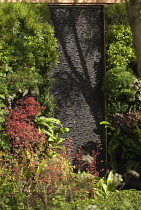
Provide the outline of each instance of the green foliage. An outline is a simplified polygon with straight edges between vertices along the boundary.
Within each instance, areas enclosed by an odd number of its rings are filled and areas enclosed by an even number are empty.
[[[108,28],[106,35],[106,41],[107,51],[106,50],[107,57],[107,65],[108,69],[110,69],[116,67],[126,67],[127,69],[128,64],[133,63],[135,63],[135,51],[133,47],[133,43],[131,31],[129,25],[128,27],[124,25],[110,25]]]
[[[107,210],[128,210],[126,209],[133,210],[140,210],[141,208],[141,202],[140,198],[141,194],[141,191],[131,190],[122,190],[124,191],[120,191],[109,194],[109,196],[105,199],[91,200],[89,205],[94,206],[95,206],[95,209],[100,210],[106,209]]]
[[[61,204],[59,208],[52,207],[51,210],[58,210],[56,209],[62,210],[65,208],[69,210],[104,210],[102,209],[111,210],[128,210],[126,209],[132,210],[141,209],[141,203],[140,201],[141,191],[131,190],[126,190],[122,191],[114,192],[110,194],[109,194],[107,198],[103,199],[92,199],[78,200],[74,202],[68,203],[64,202],[61,208]]]
[[[126,112],[133,109],[140,107],[138,98],[136,98],[137,90],[134,85],[135,81],[137,80],[135,74],[135,69],[133,69],[134,64],[136,63],[135,58],[135,53],[133,45],[132,35],[128,24],[126,18],[127,18],[125,4],[114,4],[112,5],[106,6],[105,12],[108,23],[106,34],[106,50],[107,58],[106,62],[107,66],[107,73],[105,78],[104,83],[102,88],[108,100],[108,104],[107,115],[111,117],[117,113]],[[138,84],[139,90],[140,88]]]
[[[111,172],[109,173],[107,178],[105,177],[101,178],[98,182],[97,186],[96,190],[97,188],[96,195],[99,197],[104,198],[108,196],[111,192],[113,192],[117,191],[116,189],[119,184],[123,181],[120,175],[118,174],[114,174],[113,171],[109,171]]]
[[[56,50],[57,45],[52,26],[48,24],[49,14],[48,8],[46,4],[35,4],[22,2],[18,3],[0,3],[0,14],[1,18],[0,27],[0,78],[1,76],[0,85],[0,94],[5,95],[7,103],[19,96],[28,94],[34,96],[40,103],[46,107],[46,113],[50,111],[53,104],[51,99],[49,101],[49,88],[51,84],[51,78],[49,73],[53,65],[57,63],[58,54]]]
[[[103,82],[102,89],[105,95],[105,96],[108,100],[107,113],[107,117],[111,117],[108,119],[112,121],[112,118],[118,113],[127,113],[132,110],[140,110],[141,108],[140,103],[141,105],[141,94],[140,96],[141,90],[141,83],[139,79],[137,79],[133,73],[129,71],[125,70],[126,69],[121,67],[118,67],[111,69],[108,71],[107,72]]]
[[[127,70],[128,65],[136,62],[135,59],[135,51],[133,45],[133,41],[131,32],[127,19],[127,15],[126,8],[125,4],[113,4],[105,7],[105,13],[107,21],[106,40],[106,47],[107,61],[106,59],[107,66],[107,70],[111,69],[112,68],[122,67]]]
[[[4,94],[2,95],[1,93],[0,98],[0,150],[9,150],[8,141],[7,136],[4,130],[3,124],[5,120],[6,114],[5,102],[4,104],[5,100],[5,96]]]
[[[130,169],[139,170],[141,167],[140,163],[141,145],[141,131],[140,124],[135,123],[134,127],[128,127],[129,130],[127,132],[127,127],[126,123],[122,127],[118,125],[117,128],[113,127],[109,122],[104,121],[100,123],[102,124],[100,125],[104,124],[107,129],[108,127],[108,142],[107,151],[110,156],[110,159],[111,165],[114,170],[118,170],[118,168],[117,164],[119,163],[123,163],[126,167],[126,169]],[[131,122],[133,126],[133,121],[131,121]],[[123,128],[125,129],[125,134],[124,132]],[[129,125],[129,121],[128,119],[128,123]]]
[[[135,80],[135,76],[129,72],[125,70],[126,69],[119,67],[115,67],[117,68],[110,69],[107,73],[104,79],[103,85],[102,88],[105,94],[106,95],[110,98],[108,99],[117,100],[118,98],[118,102],[120,99],[121,101],[123,96],[125,100],[133,100],[136,92],[132,86]]]
[[[56,146],[60,143],[66,139],[60,138],[59,139],[59,134],[62,133],[68,132],[69,130],[69,128],[64,128],[62,125],[60,120],[53,118],[47,118],[43,116],[40,116],[36,117],[34,121],[37,126],[39,130],[40,133],[42,131],[46,136],[47,134],[48,140],[48,144],[51,146]]]
[[[4,151],[8,150],[9,151],[10,150],[9,143],[6,133],[3,131],[1,131],[0,134],[0,151]]]
[[[136,71],[136,67],[135,50],[133,45],[133,41],[131,31],[127,20],[126,5],[124,4],[113,4],[105,7],[105,13],[107,21],[106,34],[106,54],[107,58],[106,62],[107,72],[103,82],[102,89],[104,93],[107,100],[107,105],[106,116],[110,124],[105,123],[108,128],[108,144],[107,151],[110,156],[111,165],[113,169],[118,169],[117,163],[121,163],[125,164],[126,168],[139,169],[141,166],[139,161],[141,152],[140,135],[140,126],[141,94],[141,81],[137,78]]]
[[[5,97],[4,94],[1,94],[0,97],[0,131],[4,130],[3,129],[3,126],[2,125],[5,119],[6,113],[4,101],[5,101]]]
[[[105,9],[104,11],[106,16],[107,22],[111,25],[118,25],[122,24],[124,25],[128,25],[128,19],[126,9],[126,4],[122,3],[117,3],[115,4],[107,5],[103,8]]]

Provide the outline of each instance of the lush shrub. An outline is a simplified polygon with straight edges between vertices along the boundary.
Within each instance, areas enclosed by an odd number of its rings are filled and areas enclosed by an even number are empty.
[[[110,124],[106,123],[106,127],[108,124],[108,143],[107,150],[110,155],[110,159],[113,169],[117,169],[117,162],[120,163],[120,162],[124,163],[127,169],[131,168],[136,170],[141,167],[139,160],[141,147],[140,142],[140,131],[141,127],[140,123],[141,101],[141,82],[139,78],[137,78],[136,71],[136,63],[133,42],[131,33],[127,18],[126,8],[125,4],[114,4],[105,7],[105,13],[107,18],[106,39],[106,54],[107,58],[106,63],[107,72],[103,82],[102,88],[107,100],[107,106],[106,115],[107,119]]]
[[[115,4],[107,5],[104,7],[104,11],[106,16],[106,18],[108,25],[110,22],[110,25],[121,25],[121,24],[125,25],[129,25],[128,23],[128,19],[126,9],[126,4],[121,3],[117,3]]]
[[[58,54],[56,50],[57,45],[52,26],[48,24],[49,14],[48,8],[46,4],[35,4],[22,2],[18,3],[0,3],[0,14],[1,18],[0,27],[0,74],[1,78],[0,83],[0,93],[4,98],[4,104],[6,105],[12,101],[16,97],[29,94],[35,97],[41,105],[45,106],[45,112],[48,113],[52,110],[52,99],[49,99],[49,89],[51,82],[51,78],[49,73],[53,65],[57,63]]]
[[[140,173],[141,166],[140,162],[141,146],[141,134],[140,117],[140,113],[136,113],[132,112],[125,115],[117,115],[114,120],[113,125],[114,127],[111,126],[110,123],[106,122],[101,122],[107,125],[105,126],[108,127],[109,132],[108,133],[108,137],[109,143],[108,141],[107,151],[110,155],[110,159],[112,168],[115,170],[121,169],[122,168],[118,168],[118,164],[120,165],[121,163],[124,164],[124,171],[130,169],[136,170]]]
[[[105,7],[105,14],[107,22],[106,33],[106,56],[107,70],[111,69],[112,68],[120,67],[127,68],[128,65],[136,62],[135,59],[135,52],[134,50],[132,36],[128,21],[126,9],[126,5],[124,4],[112,4]]]
[[[131,31],[129,25],[128,27],[124,25],[110,25],[108,28],[106,35],[106,44],[107,48],[106,52],[107,56],[107,68],[110,69],[116,67],[124,67],[125,65],[126,69],[128,65],[132,63],[135,63],[135,52],[133,47],[133,43]]]
[[[47,153],[46,150],[49,146],[53,146],[55,147],[65,139],[59,137],[59,133],[64,133],[69,131],[69,129],[68,128],[64,128],[61,123],[60,120],[53,118],[48,118],[44,116],[41,116],[42,112],[45,108],[39,104],[39,103],[35,101],[34,97],[25,96],[21,98],[13,101],[13,103],[7,108],[6,109],[7,114],[4,125],[5,131],[1,131],[6,135],[7,139],[7,143],[10,147],[12,153],[15,152],[20,154],[21,152],[19,151],[26,149],[30,150],[35,152],[38,151],[38,153],[42,153],[42,155]],[[3,146],[1,149],[4,150]]]
[[[11,105],[14,107],[9,107],[7,110],[7,115],[5,121],[5,129],[9,142],[9,144],[10,148],[16,150],[16,152],[26,149],[28,149],[32,147],[32,149],[36,147],[38,148],[38,144],[40,144],[40,148],[42,143],[44,147],[48,145],[46,137],[41,131],[39,134],[38,128],[34,125],[33,121],[36,116],[43,110],[44,110],[44,107],[41,107],[38,102],[35,101],[33,97],[24,97],[22,98],[17,100]]]
[[[6,110],[10,112],[9,114],[13,120],[13,127],[15,122],[15,127],[19,129],[15,132],[19,133],[21,128],[20,127],[22,119],[16,120],[15,115],[18,111],[10,110],[10,106],[16,101],[14,100],[20,99],[24,96],[31,96],[35,98],[44,108],[44,115],[50,116],[53,115],[54,104],[52,98],[49,93],[49,89],[51,84],[52,79],[50,73],[53,67],[57,62],[58,57],[58,53],[56,50],[57,44],[56,40],[54,36],[54,31],[52,27],[48,22],[49,18],[49,12],[48,8],[46,4],[37,4],[23,2],[19,2],[15,3],[0,3],[0,14],[1,18],[0,25],[0,132],[0,137],[1,139],[0,144],[0,148],[7,148],[8,150],[7,143],[8,141],[7,134],[5,132],[4,124],[7,113]],[[38,137],[37,131],[32,123],[27,123],[27,118],[23,123],[24,129],[29,133],[29,138],[31,134],[33,140],[36,135],[36,140]],[[7,132],[12,132],[12,130],[10,131],[7,124]],[[22,116],[22,112],[18,115]],[[19,113],[20,111],[18,107]]]
[[[128,71],[127,71],[125,67],[115,67],[115,68],[108,70],[105,77],[103,82],[102,89],[105,95],[105,96],[108,100],[107,112],[107,116],[112,122],[112,118],[116,116],[119,113],[126,113],[137,110],[140,110],[141,108],[140,104],[141,100],[141,95],[140,97],[141,89],[141,83],[140,79],[136,78],[136,77],[132,72]]]
[[[63,204],[59,206],[58,209],[62,210],[65,208],[67,208],[69,210],[74,210],[72,209],[79,210],[104,210],[102,209],[111,210],[128,210],[126,209],[132,210],[141,209],[141,203],[140,201],[141,191],[131,190],[123,190],[125,191],[121,191],[113,193],[112,193],[105,199],[100,199],[94,200],[96,199],[91,199],[79,200],[74,202],[68,203],[61,203]],[[57,210],[57,208],[53,208],[55,207],[51,208]]]
[[[125,5],[121,4],[117,4],[115,5],[106,6],[105,13],[108,21],[108,25],[106,33],[106,63],[107,71],[106,75],[104,79],[103,86],[102,88],[108,101],[107,115],[112,118],[116,113],[120,113],[127,112],[130,110],[140,109],[140,98],[136,97],[140,91],[140,82],[137,82],[139,84],[135,86],[137,80],[134,67],[135,62],[135,56],[132,38],[131,32],[127,21],[126,11]]]
[[[136,91],[135,90],[133,86],[133,84],[135,80],[135,76],[129,72],[125,70],[126,69],[119,67],[115,67],[117,68],[111,69],[109,70],[106,75],[104,79],[104,83],[102,87],[104,92],[105,92],[105,95],[108,96],[109,99],[121,101],[121,100],[130,101],[128,100],[133,100],[135,96]]]

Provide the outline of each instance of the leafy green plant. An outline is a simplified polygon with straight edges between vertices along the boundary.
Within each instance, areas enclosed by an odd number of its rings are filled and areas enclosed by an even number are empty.
[[[4,101],[5,101],[5,95],[1,94],[0,97],[0,131],[3,130],[3,126],[2,126],[5,119],[6,113]]]
[[[125,101],[134,100],[135,95],[136,91],[135,90],[132,86],[136,78],[134,75],[129,72],[125,70],[126,69],[121,67],[117,67],[113,69],[111,69],[109,70],[106,75],[104,79],[103,86],[102,84],[102,89],[107,97],[108,95],[109,100],[116,100],[120,101],[123,100],[123,96]]]
[[[122,67],[117,67],[107,71],[106,75],[103,82],[102,89],[107,99],[107,104],[108,102],[106,113],[107,111],[107,116],[112,122],[112,118],[116,115],[122,113],[127,113],[130,111],[140,110],[141,109],[140,102],[140,93],[141,87],[140,80],[136,78],[136,76],[132,73],[124,69],[127,69]]]
[[[43,132],[44,134],[48,136],[48,144],[51,146],[55,146],[62,142],[63,141],[65,140],[63,138],[59,138],[59,134],[62,133],[68,132],[69,130],[69,128],[64,128],[60,120],[53,118],[47,118],[43,116],[39,116],[35,118],[34,121],[37,126],[39,130],[39,132]]]
[[[46,4],[35,4],[23,2],[18,2],[14,4],[12,3],[0,3],[0,14],[1,18],[0,27],[0,72],[1,70],[0,77],[1,77],[0,84],[0,94],[5,96],[5,105],[9,104],[14,98],[20,97],[28,94],[34,96],[38,100],[40,104],[44,105],[46,109],[45,112],[46,114],[52,112],[53,106],[52,99],[50,99],[49,88],[51,84],[51,79],[50,72],[52,68],[51,67],[57,63],[58,58],[58,54],[56,50],[57,44],[56,40],[54,36],[54,31],[52,27],[48,22],[49,18],[49,12],[48,8]]]
[[[110,25],[108,28],[106,35],[106,44],[107,48],[106,52],[107,56],[107,68],[110,69],[112,68],[125,66],[127,69],[127,66],[131,63],[135,63],[135,52],[133,46],[132,36],[129,25],[128,27],[124,25]]]
[[[114,192],[108,195],[106,199],[91,200],[90,202],[91,206],[92,204],[96,206],[96,209],[100,210],[104,209],[111,210],[128,210],[126,209],[132,210],[141,209],[141,200],[140,202],[141,191],[133,190],[124,190],[120,191]]]
[[[0,95],[0,150],[9,150],[8,141],[6,133],[5,134],[3,123],[4,125],[6,114],[7,114],[5,104],[5,95],[1,94],[3,95]]]
[[[104,10],[104,14],[105,12],[106,19],[108,23],[108,24],[113,25],[121,25],[121,24],[125,25],[129,25],[128,20],[126,8],[126,5],[123,3],[115,3],[117,4],[105,5]]]
[[[107,178],[105,177],[101,178],[98,182],[96,189],[97,189],[96,194],[97,195],[100,197],[106,197],[112,192],[118,191],[116,189],[119,184],[123,181],[121,175],[117,174],[114,174],[113,171],[109,171],[111,172],[109,173]]]
[[[116,113],[120,113],[127,112],[131,110],[139,109],[140,105],[139,98],[136,97],[138,92],[134,85],[136,80],[136,73],[134,67],[136,63],[132,37],[130,28],[128,23],[127,18],[126,8],[124,4],[114,4],[112,5],[106,6],[105,11],[106,16],[107,20],[106,37],[106,61],[107,71],[103,86],[102,88],[108,101],[107,105],[108,104],[106,113],[108,117],[112,119],[112,118]],[[139,87],[139,82],[138,85]]]
[[[141,108],[140,104],[141,94],[141,85],[140,81],[137,77],[136,72],[136,67],[135,52],[130,28],[127,19],[126,6],[123,4],[114,4],[105,7],[105,12],[107,20],[106,35],[106,59],[107,72],[103,82],[102,89],[105,95],[107,102],[106,116],[109,124],[105,122],[101,123],[106,125],[108,132],[108,143],[107,152],[108,152],[112,168],[117,170],[121,162],[123,163],[127,169],[139,169],[140,165],[139,161],[141,152],[140,135],[140,112]]]
[[[118,170],[118,163],[122,163],[121,162],[125,165],[126,169],[130,169],[139,170],[141,166],[139,161],[141,152],[140,128],[138,124],[137,125],[137,120],[134,118],[129,122],[128,118],[128,125],[127,122],[123,123],[123,120],[127,120],[126,119],[123,115],[122,123],[120,126],[120,124],[115,127],[112,126],[111,123],[104,121],[100,123],[101,125],[104,124],[108,130],[108,140],[107,151],[110,156],[110,159],[111,165],[114,170]],[[129,126],[131,125],[132,127]],[[124,129],[125,131],[122,130]]]

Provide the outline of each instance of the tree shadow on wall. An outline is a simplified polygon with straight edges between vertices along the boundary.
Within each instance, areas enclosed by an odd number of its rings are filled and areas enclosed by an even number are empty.
[[[60,70],[55,72],[54,76],[57,82],[54,92],[57,92],[58,96],[57,105],[60,110],[67,104],[67,106],[71,106],[74,101],[79,108],[80,104],[79,100],[73,100],[73,98],[79,97],[79,94],[82,94],[85,101],[89,107],[92,115],[96,123],[97,128],[94,132],[100,135],[103,128],[99,127],[99,122],[103,120],[104,112],[104,101],[101,89],[102,80],[104,75],[103,54],[103,41],[101,41],[103,38],[103,26],[102,19],[99,27],[97,29],[95,21],[92,21],[92,17],[94,20],[97,17],[92,8],[84,11],[85,15],[85,19],[83,19],[82,12],[82,9],[74,8],[55,8],[51,9],[51,22],[54,27],[55,31],[55,35],[59,42],[60,46],[61,55],[65,59],[60,58],[60,65],[59,63]],[[91,55],[91,61],[87,62],[88,54]],[[81,29],[83,32],[83,28],[86,33],[88,37],[81,33]],[[98,51],[98,55],[95,55],[95,59],[93,56],[95,51]],[[78,19],[81,24],[78,27]],[[84,29],[84,28],[87,24],[88,28]],[[101,58],[96,57],[100,54]],[[89,34],[88,29],[90,29],[90,37]],[[93,12],[89,13],[90,10],[92,10]],[[90,63],[89,67],[87,63]],[[66,69],[60,69],[64,67]],[[79,19],[82,18],[82,21]],[[83,43],[80,41],[83,40]],[[92,15],[90,18],[90,14]]]

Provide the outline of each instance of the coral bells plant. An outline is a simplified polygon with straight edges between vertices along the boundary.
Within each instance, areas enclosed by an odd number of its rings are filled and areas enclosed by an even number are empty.
[[[73,173],[73,169],[68,158],[65,158],[65,154],[55,154],[52,158],[46,157],[39,162],[36,158],[36,155],[29,151],[24,150],[21,155],[22,155],[22,159],[19,165],[18,159],[11,156],[4,152],[0,152],[0,174],[1,178],[0,187],[0,197],[2,198],[5,209],[38,209],[42,210],[47,209],[67,209],[65,208],[59,208],[63,205],[68,205],[69,203],[84,199],[93,198],[96,191],[96,186],[99,178],[88,173],[82,172],[77,174]]]
[[[92,149],[92,154],[87,153],[83,150],[81,146],[79,146],[77,152],[75,156],[74,164],[75,166],[74,171],[77,172],[79,171],[82,172],[84,171],[95,176],[99,176],[99,173],[97,169],[97,157],[99,153],[97,151],[93,150]]]
[[[40,106],[39,103],[34,100],[34,97],[32,97],[26,96],[22,98],[17,100],[16,101],[11,107],[9,107],[7,111],[8,113],[6,117],[5,123],[5,127],[6,133],[10,141],[10,147],[12,148],[25,149],[32,147],[37,146],[39,142],[45,143],[46,136],[41,132],[39,133],[38,129],[35,126],[33,122],[34,118],[43,110],[44,110],[44,107]],[[43,139],[42,140],[42,141],[39,140]]]

